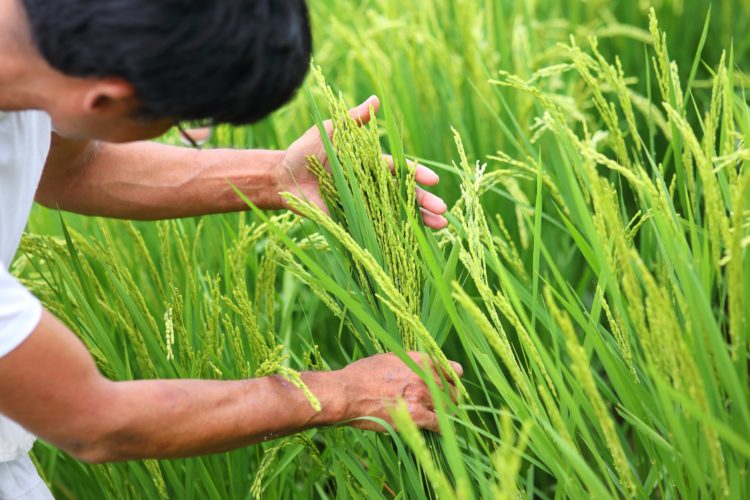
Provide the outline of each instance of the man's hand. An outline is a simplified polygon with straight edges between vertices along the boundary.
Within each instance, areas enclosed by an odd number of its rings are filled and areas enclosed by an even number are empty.
[[[80,459],[96,463],[130,459],[186,457],[225,451],[299,432],[308,428],[336,424],[367,416],[377,417],[390,422],[390,410],[399,399],[406,400],[414,420],[421,427],[437,431],[438,425],[430,393],[421,378],[393,354],[375,356],[358,361],[338,371],[302,373],[302,378],[321,403],[321,411],[314,410],[302,391],[278,376],[235,381],[155,380],[112,382],[102,377],[81,341],[59,321],[45,311],[39,325],[27,340],[0,360],[0,413],[14,420],[30,431]],[[383,430],[371,422],[357,421],[349,424],[364,429]],[[429,360],[413,352],[411,358],[429,369]],[[461,367],[454,363],[455,372],[461,376]]]
[[[343,394],[346,398],[344,420],[365,417],[376,417],[391,423],[390,413],[398,400],[403,399],[406,403],[412,418],[418,426],[439,433],[438,422],[432,397],[428,388],[424,381],[394,354],[375,355],[358,361],[337,372],[343,380]],[[410,356],[420,367],[427,363],[426,367],[431,370],[438,386],[442,386],[441,378],[427,357],[419,353],[409,353]],[[384,431],[381,426],[370,420],[353,420],[350,425],[357,428],[376,431]],[[450,386],[451,396],[455,403],[457,395],[455,384],[447,375],[443,374]],[[452,363],[454,370],[460,377],[463,373],[463,368],[457,363]]]
[[[295,195],[316,204],[326,211],[326,206],[320,195],[317,179],[308,167],[308,156],[315,156],[324,166],[328,167],[328,157],[317,126],[313,126],[289,147],[278,172],[279,178],[278,182],[279,192],[290,192]],[[417,188],[417,199],[420,205],[425,225],[434,229],[441,229],[447,226],[447,221],[442,215],[447,211],[447,206],[443,200],[421,188]],[[361,125],[367,124],[370,120],[370,108],[377,112],[380,104],[377,97],[373,96],[349,112],[352,118]],[[416,181],[420,184],[427,186],[434,186],[440,181],[436,173],[424,166],[418,166],[416,172]],[[323,123],[330,138],[333,134],[333,123],[328,119]],[[386,156],[388,164],[393,165],[392,157]]]

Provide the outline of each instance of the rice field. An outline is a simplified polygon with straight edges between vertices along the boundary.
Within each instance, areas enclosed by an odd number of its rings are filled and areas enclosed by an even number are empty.
[[[318,429],[229,453],[189,459],[86,465],[41,442],[33,456],[58,499],[447,498],[750,498],[750,153],[749,0],[644,0],[625,2],[563,0],[311,1],[316,41],[314,67],[305,89],[291,103],[260,124],[243,128],[217,127],[207,147],[285,148],[311,125],[332,116],[337,130],[327,147],[330,170],[312,161],[330,216],[305,199],[286,197],[295,212],[264,213],[249,205],[244,213],[148,223],[92,219],[36,208],[12,271],[85,341],[103,373],[114,379],[177,378],[236,379],[277,373],[304,390],[312,406],[318,402],[299,377],[299,371],[335,369],[376,352],[421,350],[450,373],[449,358],[465,367],[457,405],[433,383],[442,435],[418,431],[402,407],[394,412],[398,429],[379,435],[344,427]],[[437,232],[422,227],[414,198],[414,161],[432,168],[442,176],[437,192],[449,202],[449,227]],[[375,92],[384,103],[374,122],[359,129],[345,110]],[[396,183],[383,173],[384,153],[393,155]],[[179,144],[176,131],[162,140]]]

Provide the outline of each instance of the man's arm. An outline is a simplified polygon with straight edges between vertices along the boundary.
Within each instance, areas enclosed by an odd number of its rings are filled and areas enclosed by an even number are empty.
[[[314,411],[302,392],[277,376],[238,381],[160,380],[124,382],[112,382],[101,376],[88,352],[75,335],[46,311],[40,324],[28,339],[0,361],[0,411],[34,433],[80,459],[92,462],[102,462],[128,459],[185,457],[224,451],[293,433],[312,427],[332,424],[368,415],[389,420],[389,407],[398,398],[406,399],[414,420],[422,427],[437,430],[437,421],[428,390],[422,380],[394,355],[383,355],[361,360],[339,371],[303,373],[303,380],[321,401],[321,412]],[[370,422],[362,421],[357,427],[376,429]],[[419,354],[411,354],[412,358],[419,362]]]
[[[318,128],[312,127],[284,151],[258,150],[197,150],[148,142],[141,142],[122,145],[85,141],[74,141],[53,134],[51,148],[37,194],[37,201],[46,206],[84,214],[128,219],[153,220],[244,210],[247,206],[234,191],[230,183],[240,189],[257,207],[268,209],[286,208],[280,196],[280,192],[289,191],[325,208],[315,175],[307,168],[309,155],[315,156],[322,165],[328,162]],[[416,195],[426,225],[439,230],[448,224],[443,216],[448,206],[438,197],[418,187]],[[361,126],[369,122],[371,110],[379,108],[379,101],[373,96],[349,112]],[[439,182],[439,177],[425,166],[417,166],[415,175],[417,183],[432,187]],[[334,131],[330,120],[322,124],[330,136]]]
[[[53,134],[51,148],[36,197],[37,201],[46,206],[83,214],[138,220],[154,220],[235,211],[248,208],[231,187],[230,182],[236,186],[261,208],[274,209],[283,208],[279,199],[279,165],[284,157],[284,151],[254,150],[197,150],[149,142],[121,144],[69,140]]]

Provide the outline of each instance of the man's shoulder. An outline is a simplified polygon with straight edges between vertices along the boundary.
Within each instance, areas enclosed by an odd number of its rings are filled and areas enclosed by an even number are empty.
[[[46,112],[39,110],[5,111],[0,110],[0,123],[4,123],[6,126],[23,127],[41,126],[47,128],[51,128],[51,120],[49,116]]]
[[[0,111],[0,144],[11,145],[16,144],[17,147],[24,149],[26,154],[43,150],[45,157],[49,147],[50,135],[52,131],[52,126],[50,117],[44,111],[30,110],[23,111]],[[32,148],[29,152],[27,148]]]

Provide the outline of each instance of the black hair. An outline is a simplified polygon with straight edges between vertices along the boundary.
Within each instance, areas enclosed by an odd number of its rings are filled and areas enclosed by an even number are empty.
[[[35,44],[40,53],[53,68],[69,76],[84,77],[120,77],[133,85],[141,105],[137,116],[148,119],[172,118],[178,121],[210,119],[215,122],[238,124],[256,122],[291,99],[303,81],[309,66],[312,43],[308,10],[304,0],[23,0]]]

